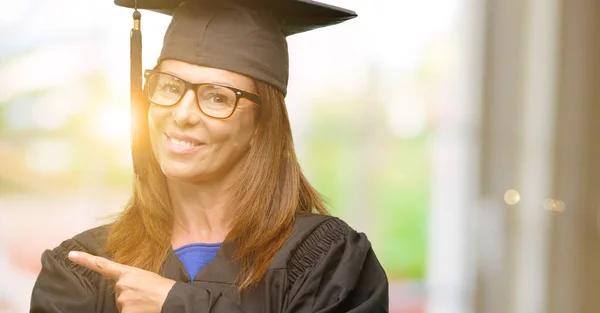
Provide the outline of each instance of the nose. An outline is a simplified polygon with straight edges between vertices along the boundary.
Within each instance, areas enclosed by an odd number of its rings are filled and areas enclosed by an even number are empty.
[[[188,90],[178,105],[175,106],[172,113],[174,121],[178,126],[183,127],[192,127],[196,125],[201,121],[201,117],[202,113],[199,108],[197,104],[193,90]]]

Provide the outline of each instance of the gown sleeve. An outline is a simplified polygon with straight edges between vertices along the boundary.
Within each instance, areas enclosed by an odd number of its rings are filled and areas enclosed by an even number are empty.
[[[30,305],[30,313],[69,313],[92,312],[96,312],[97,286],[94,282],[98,277],[95,273],[70,261],[67,257],[68,252],[72,250],[90,252],[74,239],[70,239],[63,242],[57,247],[52,250],[47,250],[41,255],[42,269],[36,280],[32,293]]]
[[[388,282],[385,272],[376,257],[370,243],[364,234],[355,231],[342,221],[336,218],[331,218],[324,222],[317,228],[297,247],[288,264],[288,283],[290,287],[286,306],[283,312],[290,313],[337,313],[346,312],[359,313],[366,312],[373,313],[388,312],[389,308]]]

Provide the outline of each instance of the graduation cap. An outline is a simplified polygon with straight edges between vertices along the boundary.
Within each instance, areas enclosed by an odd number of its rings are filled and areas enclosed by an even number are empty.
[[[145,157],[140,146],[143,142],[148,145],[148,140],[142,140],[148,128],[139,123],[146,123],[147,106],[142,105],[141,15],[137,9],[145,9],[173,16],[165,35],[162,50],[158,60],[173,59],[199,65],[233,71],[267,83],[286,94],[289,72],[288,51],[286,37],[295,34],[340,23],[358,16],[353,11],[310,0],[114,0],[116,5],[135,9],[133,13],[134,26],[131,32],[131,84],[132,118],[132,149],[135,173],[140,174],[137,165],[140,158]]]

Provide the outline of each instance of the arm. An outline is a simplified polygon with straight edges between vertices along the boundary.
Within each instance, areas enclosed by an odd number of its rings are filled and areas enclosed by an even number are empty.
[[[338,219],[332,218],[323,223],[310,235],[303,242],[297,249],[288,265],[288,280],[290,284],[288,303],[284,311],[288,313],[334,313],[346,312],[359,313],[366,312],[373,313],[388,312],[388,283],[386,275],[375,255],[368,240],[364,234],[360,234]]]
[[[30,309],[30,313],[64,313],[95,312],[97,292],[97,287],[93,282],[98,278],[92,271],[77,265],[68,260],[67,253],[71,250],[86,250],[83,246],[73,239],[68,239],[52,250],[46,250],[42,255],[42,269],[37,279],[32,292]]]

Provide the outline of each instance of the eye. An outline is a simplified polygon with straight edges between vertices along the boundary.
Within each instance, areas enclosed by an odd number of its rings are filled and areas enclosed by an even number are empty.
[[[172,83],[162,83],[158,85],[158,90],[162,92],[165,92],[173,94],[179,94],[181,93],[180,86],[177,85]]]
[[[201,107],[201,109],[206,110],[212,109],[213,110],[218,110],[230,108],[235,106],[236,96],[233,90],[225,87],[213,85],[205,85],[198,89],[198,97]]]
[[[203,99],[209,101],[213,104],[226,105],[232,104],[231,97],[223,93],[215,92],[213,92],[203,95]]]
[[[223,103],[227,103],[227,97],[221,94],[220,94],[216,93],[218,94],[213,94],[209,95],[209,98],[215,103],[219,103],[219,104]]]

